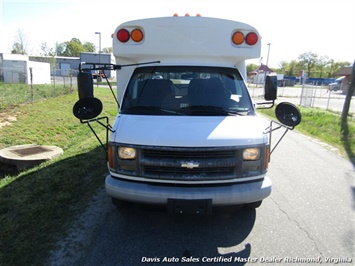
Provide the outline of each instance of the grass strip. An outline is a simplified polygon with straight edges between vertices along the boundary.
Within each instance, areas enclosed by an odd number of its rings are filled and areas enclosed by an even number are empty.
[[[302,115],[301,123],[295,129],[306,135],[313,137],[338,149],[342,155],[346,157],[354,163],[355,163],[355,121],[350,117],[348,117],[347,126],[347,130],[343,131],[341,127],[341,116],[331,112],[316,108],[307,108],[298,106]],[[275,107],[271,109],[259,109],[258,112],[267,116],[273,119],[276,119],[274,114],[275,110]]]
[[[2,110],[2,114],[16,116],[17,120],[6,126],[0,127],[0,148],[23,144],[55,145],[61,147],[64,151],[63,155],[33,168],[18,173],[14,168],[0,163],[0,265],[42,265],[56,242],[61,236],[74,216],[79,213],[96,190],[103,185],[107,170],[105,160],[105,152],[87,126],[83,124],[72,115],[72,108],[77,98],[77,94],[75,93]],[[103,115],[109,116],[112,123],[117,108],[109,90],[98,88],[94,92],[104,103]],[[105,129],[98,125],[93,125],[104,141],[105,135]]]

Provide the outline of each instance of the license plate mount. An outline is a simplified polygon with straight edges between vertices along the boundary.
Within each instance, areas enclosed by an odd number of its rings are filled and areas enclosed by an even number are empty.
[[[180,214],[189,214],[202,215],[200,214],[208,215],[212,213],[212,199],[200,199],[194,200],[174,199],[168,199],[168,209],[169,213]]]

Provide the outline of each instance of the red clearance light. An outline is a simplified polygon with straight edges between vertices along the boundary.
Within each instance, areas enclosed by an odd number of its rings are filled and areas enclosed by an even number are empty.
[[[244,41],[244,34],[242,32],[238,31],[236,32],[232,35],[232,41],[235,45],[239,45],[243,43]]]
[[[142,30],[138,29],[134,29],[131,33],[131,37],[134,42],[139,42],[143,40],[143,34]]]
[[[252,32],[251,32],[247,34],[246,39],[246,43],[249,45],[255,45],[258,41],[258,35],[256,33]]]
[[[120,29],[117,33],[117,38],[120,42],[124,42],[124,43],[128,41],[130,37],[130,32],[129,34],[128,30],[124,29]]]

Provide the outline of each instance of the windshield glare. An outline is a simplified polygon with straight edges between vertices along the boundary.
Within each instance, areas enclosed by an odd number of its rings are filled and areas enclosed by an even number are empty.
[[[248,91],[237,69],[216,67],[142,67],[136,69],[130,81],[124,97],[121,109],[121,113],[127,114],[154,115],[246,115],[255,114]]]

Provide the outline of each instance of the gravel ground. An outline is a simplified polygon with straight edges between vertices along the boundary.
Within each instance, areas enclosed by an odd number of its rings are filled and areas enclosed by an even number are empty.
[[[67,235],[63,237],[63,239],[56,244],[57,248],[51,251],[51,254],[48,263],[50,265],[79,265],[81,260],[85,257],[85,252],[92,242],[96,233],[97,228],[100,228],[99,224],[102,223],[102,218],[106,213],[114,211],[115,207],[110,203],[110,199],[106,193],[104,187],[101,187],[93,197],[85,210],[73,221],[72,225],[68,230]],[[108,200],[108,204],[106,204]]]

